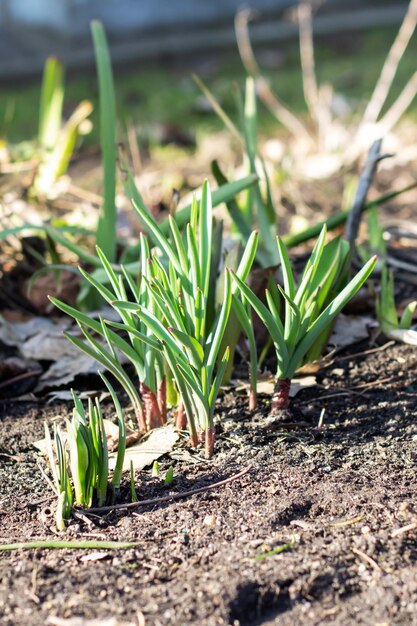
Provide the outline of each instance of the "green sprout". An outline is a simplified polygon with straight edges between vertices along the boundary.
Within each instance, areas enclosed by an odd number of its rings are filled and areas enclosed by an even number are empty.
[[[394,279],[393,272],[384,266],[381,273],[380,288],[380,292],[377,296],[376,303],[376,315],[381,331],[387,333],[393,330],[409,330],[412,324],[414,313],[417,307],[417,301],[413,301],[407,304],[400,318],[398,318],[394,294]]]
[[[74,407],[71,420],[66,419],[66,434],[58,428],[54,429],[55,455],[53,449],[52,440],[47,425],[45,424],[46,449],[58,497],[56,519],[58,530],[64,530],[66,521],[70,518],[73,504],[83,507],[90,507],[95,499],[100,507],[107,501],[108,487],[109,460],[106,436],[100,404],[97,398],[93,401],[89,398],[87,415],[79,397],[73,392]],[[114,390],[103,374],[100,374],[109,390],[115,404],[119,427],[118,450],[114,472],[111,482],[113,502],[120,489],[120,483],[126,445],[126,435],[122,411]]]
[[[55,485],[56,492],[58,497],[57,508],[55,517],[58,530],[65,530],[65,520],[70,518],[73,502],[73,492],[68,471],[66,457],[64,440],[61,431],[55,425],[54,432],[55,455],[49,429],[46,423],[44,425],[45,432],[46,450]]]
[[[154,478],[158,478],[159,476],[160,471],[159,470],[159,464],[157,460],[156,459],[153,463],[152,468],[152,477]]]
[[[170,466],[167,471],[165,476],[164,481],[166,485],[170,485],[173,481],[175,476],[173,467],[171,466]]]
[[[145,431],[163,425],[166,420],[166,377],[163,359],[158,344],[152,337],[151,329],[128,310],[117,310],[123,323],[114,323],[115,328],[130,329],[127,336],[128,341],[109,328],[102,319],[98,321],[70,306],[54,298],[49,298],[55,305],[76,320],[86,341],[84,342],[73,334],[67,333],[67,338],[80,349],[94,358],[114,375],[128,395],[134,407],[140,431]],[[116,272],[100,248],[96,248],[110,288],[105,286],[92,275],[80,268],[81,274],[107,303],[113,306],[114,301],[125,300],[129,297],[154,314],[158,315],[144,278],[138,286],[133,276],[122,265],[121,272]],[[153,277],[153,266],[148,263],[150,252],[146,238],[141,234],[141,266],[143,270],[143,277],[150,281]],[[119,353],[123,354],[133,365],[139,384],[135,384],[127,374],[120,362]],[[92,336],[91,330],[100,336],[107,346]]]
[[[321,234],[306,265],[297,287],[286,247],[280,238],[276,238],[283,279],[283,288],[271,280],[266,291],[266,305],[259,299],[241,277],[232,271],[233,278],[243,298],[249,303],[265,325],[271,337],[275,349],[277,360],[276,382],[272,400],[271,414],[288,408],[291,380],[315,343],[329,328],[336,317],[347,303],[359,290],[373,271],[377,260],[374,256],[343,289],[339,289],[333,294],[331,290],[340,283],[338,276],[343,268],[343,241],[339,239],[333,240],[326,245],[326,228],[323,227]],[[284,302],[284,321],[281,320],[281,298]]]
[[[130,486],[131,502],[137,502],[137,495],[135,487],[135,474],[133,462],[131,459],[130,464]]]

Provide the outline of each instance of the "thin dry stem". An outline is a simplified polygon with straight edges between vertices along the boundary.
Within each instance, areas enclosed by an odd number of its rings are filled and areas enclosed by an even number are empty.
[[[256,89],[259,96],[272,113],[283,126],[297,138],[300,138],[312,145],[312,140],[307,130],[295,115],[294,116],[272,91],[267,81],[262,75],[254,54],[250,39],[248,25],[251,14],[250,10],[244,9],[237,13],[235,20],[235,30],[238,48],[244,66],[246,70],[255,80]]]
[[[400,28],[388,54],[373,93],[363,116],[362,124],[368,124],[376,122],[385,102],[397,70],[400,61],[406,49],[417,24],[417,0],[411,0],[406,14]]]
[[[304,97],[311,116],[318,124],[320,120],[318,87],[316,78],[313,37],[311,4],[308,2],[301,2],[298,6],[299,39]]]
[[[417,72],[415,72],[406,85],[398,97],[379,123],[383,133],[388,133],[392,129],[411,104],[417,92]]]
[[[127,135],[130,154],[133,168],[133,172],[135,177],[139,176],[142,170],[142,162],[139,149],[136,130],[135,126],[130,120],[127,125]]]

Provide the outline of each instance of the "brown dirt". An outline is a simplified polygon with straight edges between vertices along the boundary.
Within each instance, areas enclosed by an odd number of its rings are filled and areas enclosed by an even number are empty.
[[[4,553],[0,557],[0,619],[1,626],[46,625],[50,617],[116,618],[122,622],[135,621],[142,612],[146,626],[176,624],[184,626],[257,625],[406,625],[417,624],[417,530],[411,530],[393,537],[393,531],[417,520],[416,443],[417,353],[407,346],[393,346],[385,350],[357,358],[342,356],[320,376],[320,386],[299,393],[294,406],[312,426],[292,431],[266,428],[267,405],[251,418],[241,397],[227,395],[220,404],[217,449],[214,459],[206,462],[184,445],[162,460],[163,469],[174,463],[176,477],[171,487],[151,477],[149,470],[137,477],[140,500],[207,485],[250,465],[248,474],[221,488],[182,500],[139,509],[136,514],[114,513],[90,522],[72,521],[64,536],[137,541],[136,549],[107,551],[99,561],[83,561],[86,551],[44,550]],[[55,531],[50,509],[54,504],[38,466],[42,464],[30,444],[43,433],[43,420],[69,411],[66,405],[44,406],[19,403],[2,406],[0,421],[1,538],[2,542],[54,537]],[[254,558],[287,543],[292,546],[277,555]],[[326,408],[323,429],[316,428],[321,408]]]

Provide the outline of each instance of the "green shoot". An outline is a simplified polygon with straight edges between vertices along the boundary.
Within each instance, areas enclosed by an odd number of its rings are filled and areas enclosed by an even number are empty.
[[[135,487],[135,474],[133,462],[132,460],[130,463],[130,486],[131,502],[136,502],[138,501]]]
[[[277,357],[276,385],[273,396],[271,410],[272,414],[288,407],[291,380],[316,341],[331,325],[333,321],[347,303],[359,290],[373,271],[376,263],[376,257],[370,259],[358,273],[344,288],[332,295],[331,288],[336,284],[337,274],[340,269],[344,256],[341,251],[343,242],[335,240],[325,245],[326,229],[324,227],[297,286],[286,248],[281,239],[277,239],[278,250],[283,278],[283,288],[272,281],[266,293],[267,306],[261,301],[239,276],[232,272],[235,283],[241,295],[251,306],[265,325],[271,337]],[[285,305],[284,321],[281,320],[279,303],[282,299]]]
[[[109,464],[107,443],[100,403],[97,398],[94,402],[89,399],[87,415],[80,399],[73,391],[74,406],[72,420],[66,420],[66,433],[64,434],[56,427],[54,436],[55,450],[54,454],[51,437],[48,429],[45,423],[45,436],[47,453],[58,497],[56,517],[57,528],[62,531],[65,527],[65,521],[70,518],[73,505],[79,505],[83,507],[90,507],[95,500],[99,506],[104,505],[107,499]],[[103,374],[102,376],[115,402],[119,426],[118,454],[112,480],[113,493],[112,502],[115,494],[119,492],[121,472],[123,465],[126,443],[126,437],[123,417],[119,403],[113,389]],[[67,452],[68,454],[70,473],[67,466]]]
[[[55,426],[54,433],[55,455],[53,449],[52,441],[49,430],[45,422],[44,428],[45,432],[46,450],[55,485],[58,498],[57,508],[55,517],[58,530],[65,530],[65,520],[70,518],[73,502],[73,492],[69,477],[66,460],[65,451],[65,445],[63,437],[59,429]]]
[[[413,320],[413,316],[417,306],[417,301],[413,301],[407,304],[399,320],[395,303],[394,290],[394,278],[393,273],[385,265],[382,270],[380,284],[380,292],[377,297],[376,302],[376,314],[380,329],[384,334],[396,329],[409,330]]]
[[[97,230],[97,244],[103,251],[110,262],[114,263],[116,255],[116,206],[115,202],[116,182],[116,109],[112,70],[109,52],[105,32],[101,23],[94,20],[91,24],[91,29],[95,50],[99,87],[100,111],[100,130],[103,167],[103,207],[99,218]]]
[[[170,485],[173,481],[175,476],[174,474],[174,470],[172,466],[170,466],[166,473],[164,480],[164,481],[166,485]]]
[[[156,459],[153,463],[152,468],[152,477],[154,478],[158,478],[159,476],[159,464],[157,460]]]
[[[44,66],[42,83],[39,116],[38,143],[44,149],[49,150],[53,149],[57,141],[61,125],[64,94],[64,72],[62,64],[54,57],[49,57],[46,61]]]
[[[92,319],[87,315],[56,299],[50,299],[60,309],[74,318],[80,326],[86,342],[68,333],[68,338],[79,348],[94,358],[115,376],[128,395],[134,407],[140,431],[144,431],[163,425],[166,420],[166,384],[164,363],[158,342],[153,338],[151,329],[130,311],[119,311],[122,323],[113,322],[112,326],[117,329],[127,330],[127,340],[123,339],[102,320],[98,321]],[[146,280],[151,280],[153,276],[154,266],[148,263],[150,252],[146,239],[141,235],[141,267],[143,267],[143,279],[139,286],[132,275],[122,265],[121,272],[116,272],[100,248],[96,248],[110,288],[106,287],[92,276],[80,268],[81,274],[103,299],[112,306],[114,301],[125,300],[128,296],[157,316],[158,314],[146,284]],[[120,363],[119,352],[132,363],[138,379],[138,385],[134,384]],[[90,329],[101,337],[100,341],[95,340],[91,334]]]

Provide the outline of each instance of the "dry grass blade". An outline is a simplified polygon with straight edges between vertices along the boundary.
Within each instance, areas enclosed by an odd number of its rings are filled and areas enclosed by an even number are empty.
[[[245,68],[249,74],[255,79],[256,88],[258,95],[271,112],[277,119],[281,123],[297,138],[303,139],[310,145],[313,143],[308,131],[295,115],[286,107],[272,91],[266,79],[262,76],[253,51],[249,35],[248,24],[251,14],[250,10],[244,9],[237,13],[235,20],[235,30],[237,43],[240,55]]]
[[[415,72],[402,91],[380,122],[381,132],[388,133],[396,124],[411,104],[417,92],[417,72]]]

